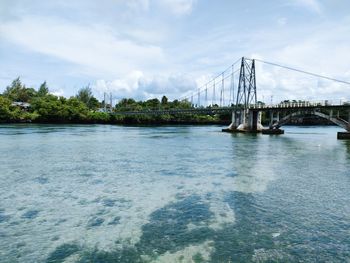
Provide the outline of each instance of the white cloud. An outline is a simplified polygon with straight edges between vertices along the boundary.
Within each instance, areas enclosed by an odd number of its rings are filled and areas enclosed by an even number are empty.
[[[145,75],[140,71],[134,71],[126,75],[124,78],[115,79],[111,81],[107,81],[103,79],[97,80],[93,87],[93,91],[98,95],[96,96],[102,97],[104,92],[109,93],[111,92],[115,96],[119,98],[124,98],[124,97],[128,98],[135,97],[144,97],[144,94],[140,93],[139,86],[139,82]]]
[[[58,89],[56,90],[50,91],[50,94],[60,97],[60,96],[64,96],[64,92],[65,93],[63,89]]]
[[[311,11],[318,13],[321,13],[322,10],[321,5],[318,0],[291,0],[291,3],[297,5],[304,7]]]
[[[269,39],[268,45],[265,48],[263,44],[249,57],[259,58],[267,61],[279,63],[280,64],[350,82],[350,70],[348,62],[350,59],[350,34],[349,19],[343,19],[336,23],[328,21],[317,25],[308,25],[302,29],[285,31],[282,29],[272,30],[264,34],[255,34],[252,38],[253,42],[262,43]],[[260,100],[264,96],[265,101],[270,102],[270,96],[274,95],[274,102],[286,99],[298,99],[321,100],[328,99],[338,101],[342,99],[350,100],[350,86],[348,85],[322,79],[283,69],[277,68],[257,62],[257,75],[258,95]]]
[[[128,39],[124,39],[113,33],[111,28],[99,25],[89,26],[69,23],[65,21],[45,18],[25,17],[18,21],[9,21],[0,25],[0,33],[2,38],[21,46],[29,50],[55,57],[65,61],[80,65],[81,73],[85,73],[91,76],[109,76],[119,74],[124,74],[139,67],[146,67],[162,63],[164,59],[163,51],[160,47],[152,45],[145,45],[134,42]]]
[[[161,96],[165,95],[172,99],[178,98],[179,94],[180,94],[197,89],[197,84],[191,76],[181,75],[182,74],[159,75],[148,77],[141,71],[132,71],[123,78],[116,79],[111,81],[99,80],[93,85],[93,90],[100,97],[102,97],[104,92],[112,93],[114,97],[119,99],[124,98],[147,99],[156,97],[160,98]]]
[[[145,11],[149,9],[150,4],[149,0],[127,0],[127,6],[132,9],[137,11],[140,10]]]
[[[175,14],[179,15],[188,14],[192,12],[193,7],[196,2],[196,0],[159,0],[159,2],[160,4],[168,9]]]
[[[126,5],[130,10],[137,11],[144,11],[146,12],[153,8],[157,6],[160,6],[166,10],[176,15],[183,15],[190,14],[192,11],[193,7],[197,0],[128,0],[127,2],[126,0]],[[120,0],[118,0],[122,3],[124,2]]]
[[[173,75],[168,75],[164,76],[160,75],[154,77],[150,79],[145,79],[140,83],[143,90],[144,90],[148,93],[153,94],[177,94],[189,91],[195,89],[197,85],[193,77],[186,75],[178,74]]]
[[[278,25],[281,26],[285,26],[287,23],[287,18],[283,17],[281,19],[280,17],[277,21]]]
[[[257,72],[258,94],[262,100],[263,95],[266,102],[270,102],[270,97],[274,95],[274,103],[285,99],[318,100],[333,100],[337,102],[341,99],[345,99],[350,100],[350,86],[332,81],[268,65],[257,62],[256,70]],[[350,58],[349,48],[340,44],[336,45],[337,38],[321,41],[319,32],[302,42],[292,44],[276,52],[264,55],[265,60],[276,62],[280,64],[346,81],[350,81],[350,76],[346,74],[348,67],[346,63]],[[335,47],[332,51],[329,51],[329,46]]]
[[[343,25],[339,26],[332,24],[324,25],[318,28],[314,28],[312,32],[308,36],[292,42],[288,45],[274,52],[273,56],[279,61],[283,61],[293,65],[299,65],[305,70],[317,72],[321,74],[332,75],[339,78],[342,78],[345,72],[349,70],[348,62],[350,59],[350,47],[348,44],[350,40],[350,32],[349,21],[345,20]]]

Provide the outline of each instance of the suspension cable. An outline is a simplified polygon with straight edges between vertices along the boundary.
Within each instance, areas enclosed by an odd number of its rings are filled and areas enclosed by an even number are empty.
[[[215,83],[215,80],[223,74],[231,69],[232,67],[233,66],[239,62],[240,62],[242,58],[240,58],[238,59],[227,68],[219,74],[214,77],[209,81],[197,89],[199,91],[205,90],[206,89],[206,85],[207,85],[214,81]],[[182,100],[189,99],[190,96],[188,95],[186,95],[179,98],[180,102]]]
[[[268,62],[263,60],[257,59],[253,59],[256,61],[257,61],[274,66],[275,66],[286,69],[294,71],[305,74],[321,78],[337,82],[345,84],[350,85],[350,82],[349,82],[342,80],[337,79],[322,75],[306,71],[298,69],[292,67],[286,66],[271,62]],[[250,60],[252,60],[251,58]]]

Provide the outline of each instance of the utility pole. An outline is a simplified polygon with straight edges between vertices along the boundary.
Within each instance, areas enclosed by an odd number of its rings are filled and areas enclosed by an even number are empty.
[[[205,96],[205,106],[208,106],[207,94],[208,88],[207,89],[207,85],[206,83]]]
[[[112,92],[110,92],[110,110],[112,113],[112,102],[113,104]]]
[[[225,106],[225,84],[224,71],[222,74],[222,106]]]
[[[214,79],[213,93],[212,102],[212,107],[216,101],[215,95],[216,97],[215,90],[215,81],[217,80]]]
[[[105,109],[107,109],[106,106],[106,92],[104,92],[104,112],[108,111]]]

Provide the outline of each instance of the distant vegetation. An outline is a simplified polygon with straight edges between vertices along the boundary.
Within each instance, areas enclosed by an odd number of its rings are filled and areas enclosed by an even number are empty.
[[[88,86],[81,88],[76,95],[69,98],[54,95],[49,92],[49,88],[46,82],[43,82],[38,89],[27,87],[18,77],[10,84],[0,96],[0,123],[14,123],[23,122],[46,123],[82,123],[119,124],[224,124],[229,125],[231,118],[231,114],[209,115],[194,113],[160,114],[162,115],[140,114],[126,115],[121,112],[127,112],[178,109],[188,109],[194,106],[188,100],[180,100],[169,101],[167,97],[163,96],[160,100],[156,98],[143,101],[136,101],[130,98],[121,99],[116,105],[112,106],[95,98],[90,87]],[[305,117],[293,120],[292,124],[329,124],[329,121],[313,116],[305,116]],[[268,114],[262,113],[262,124],[269,125]],[[348,112],[341,110],[338,115],[346,120],[348,117]],[[284,101],[280,103],[303,103],[303,101]],[[282,118],[287,113],[283,113],[280,117]]]
[[[231,116],[214,116],[191,114],[183,114],[143,115],[128,115],[118,114],[118,112],[148,110],[177,109],[192,108],[191,103],[185,100],[181,101],[175,100],[169,102],[167,97],[163,96],[161,100],[156,98],[144,101],[136,101],[133,99],[122,99],[113,107],[106,105],[104,101],[100,101],[94,97],[89,86],[80,89],[76,95],[69,98],[61,96],[56,96],[49,93],[49,88],[46,82],[42,83],[37,90],[22,83],[19,77],[10,84],[0,96],[0,122],[5,123],[25,122],[46,123],[108,123],[131,124],[147,124],[178,123],[218,123],[225,119],[227,123]],[[108,108],[108,113],[102,110]]]

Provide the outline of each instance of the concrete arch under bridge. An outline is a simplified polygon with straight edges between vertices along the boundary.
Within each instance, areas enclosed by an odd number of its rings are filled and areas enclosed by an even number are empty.
[[[349,116],[349,120],[347,121],[337,116],[333,117],[331,113],[330,115],[317,111],[298,111],[291,113],[284,117],[278,120],[274,123],[273,122],[273,118],[270,124],[269,129],[278,129],[284,125],[288,124],[293,118],[300,117],[307,115],[312,115],[328,120],[338,126],[350,132],[350,114]]]

